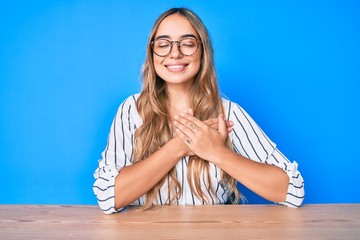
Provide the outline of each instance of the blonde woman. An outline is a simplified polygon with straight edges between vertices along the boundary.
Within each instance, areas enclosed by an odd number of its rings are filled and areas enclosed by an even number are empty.
[[[102,211],[108,214],[116,212],[129,205],[141,205],[145,210],[156,204],[188,205],[223,204],[229,201],[237,204],[242,197],[235,185],[239,182],[264,198],[283,205],[297,207],[301,205],[304,197],[304,186],[302,177],[297,168],[296,162],[290,162],[276,147],[246,112],[237,104],[220,97],[216,77],[213,58],[213,51],[206,27],[195,13],[186,8],[173,8],[162,14],[156,21],[150,34],[147,47],[147,55],[142,71],[143,88],[140,94],[132,95],[121,104],[112,124],[106,148],[94,174],[96,180],[93,189]]]

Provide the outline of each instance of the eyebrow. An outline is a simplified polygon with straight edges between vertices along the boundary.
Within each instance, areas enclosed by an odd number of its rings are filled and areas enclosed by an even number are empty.
[[[197,37],[195,35],[191,34],[185,34],[180,36],[181,39],[188,38],[193,38],[197,39]],[[168,35],[159,35],[161,36],[157,36],[155,39],[155,40],[160,39],[166,38],[170,38],[170,36]]]

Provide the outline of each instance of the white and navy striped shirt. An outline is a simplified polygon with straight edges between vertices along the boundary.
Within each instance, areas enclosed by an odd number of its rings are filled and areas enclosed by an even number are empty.
[[[137,111],[136,106],[136,100],[140,94],[135,94],[126,99],[120,106],[111,127],[106,148],[102,154],[102,158],[98,163],[98,167],[94,173],[95,181],[93,189],[99,205],[103,212],[109,214],[119,210],[115,209],[114,192],[115,178],[119,173],[123,167],[132,165],[133,160],[134,134],[136,130],[142,124],[142,120]],[[229,135],[234,151],[246,157],[255,161],[278,166],[286,172],[289,177],[289,183],[287,197],[285,202],[279,203],[288,206],[297,207],[301,205],[304,198],[304,184],[303,179],[300,173],[297,169],[297,162],[291,162],[277,149],[275,144],[270,140],[253,120],[239,105],[223,98],[222,101],[227,119],[234,122],[233,130]],[[203,201],[198,199],[190,190],[190,186],[187,180],[187,169],[189,157],[183,157],[176,165],[176,169],[177,177],[182,187],[182,194],[175,204],[182,205],[203,205]],[[204,192],[210,200],[212,204],[224,204],[228,199],[228,191],[221,183],[221,170],[215,165],[210,162],[210,171],[212,187],[215,193],[215,197],[212,197],[207,191],[206,182],[201,180],[201,184]],[[158,201],[153,204],[163,204],[168,202],[168,183],[166,180],[158,194]],[[143,205],[145,201],[145,195],[144,195],[131,204],[134,205]]]

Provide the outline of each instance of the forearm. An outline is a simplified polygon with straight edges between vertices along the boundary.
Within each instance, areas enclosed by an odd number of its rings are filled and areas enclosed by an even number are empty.
[[[122,169],[115,180],[115,208],[118,209],[126,206],[134,201],[146,193],[160,181],[176,164],[184,155],[184,148],[180,147],[184,144],[177,138],[173,138],[156,152],[149,157],[140,162]]]
[[[253,161],[238,154],[227,148],[223,147],[213,155],[212,162],[249,189],[268,200],[276,202],[283,202],[286,198],[289,181],[289,177],[283,170],[276,166]]]

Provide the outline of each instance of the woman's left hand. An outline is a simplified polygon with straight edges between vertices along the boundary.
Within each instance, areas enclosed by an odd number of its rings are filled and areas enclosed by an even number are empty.
[[[189,148],[193,153],[201,158],[206,160],[211,161],[217,151],[221,150],[221,148],[225,147],[225,143],[228,133],[228,128],[225,120],[223,114],[219,114],[218,119],[218,130],[214,129],[207,124],[196,118],[187,113],[184,113],[180,115],[175,117],[174,125],[176,129],[176,133],[181,139]]]

